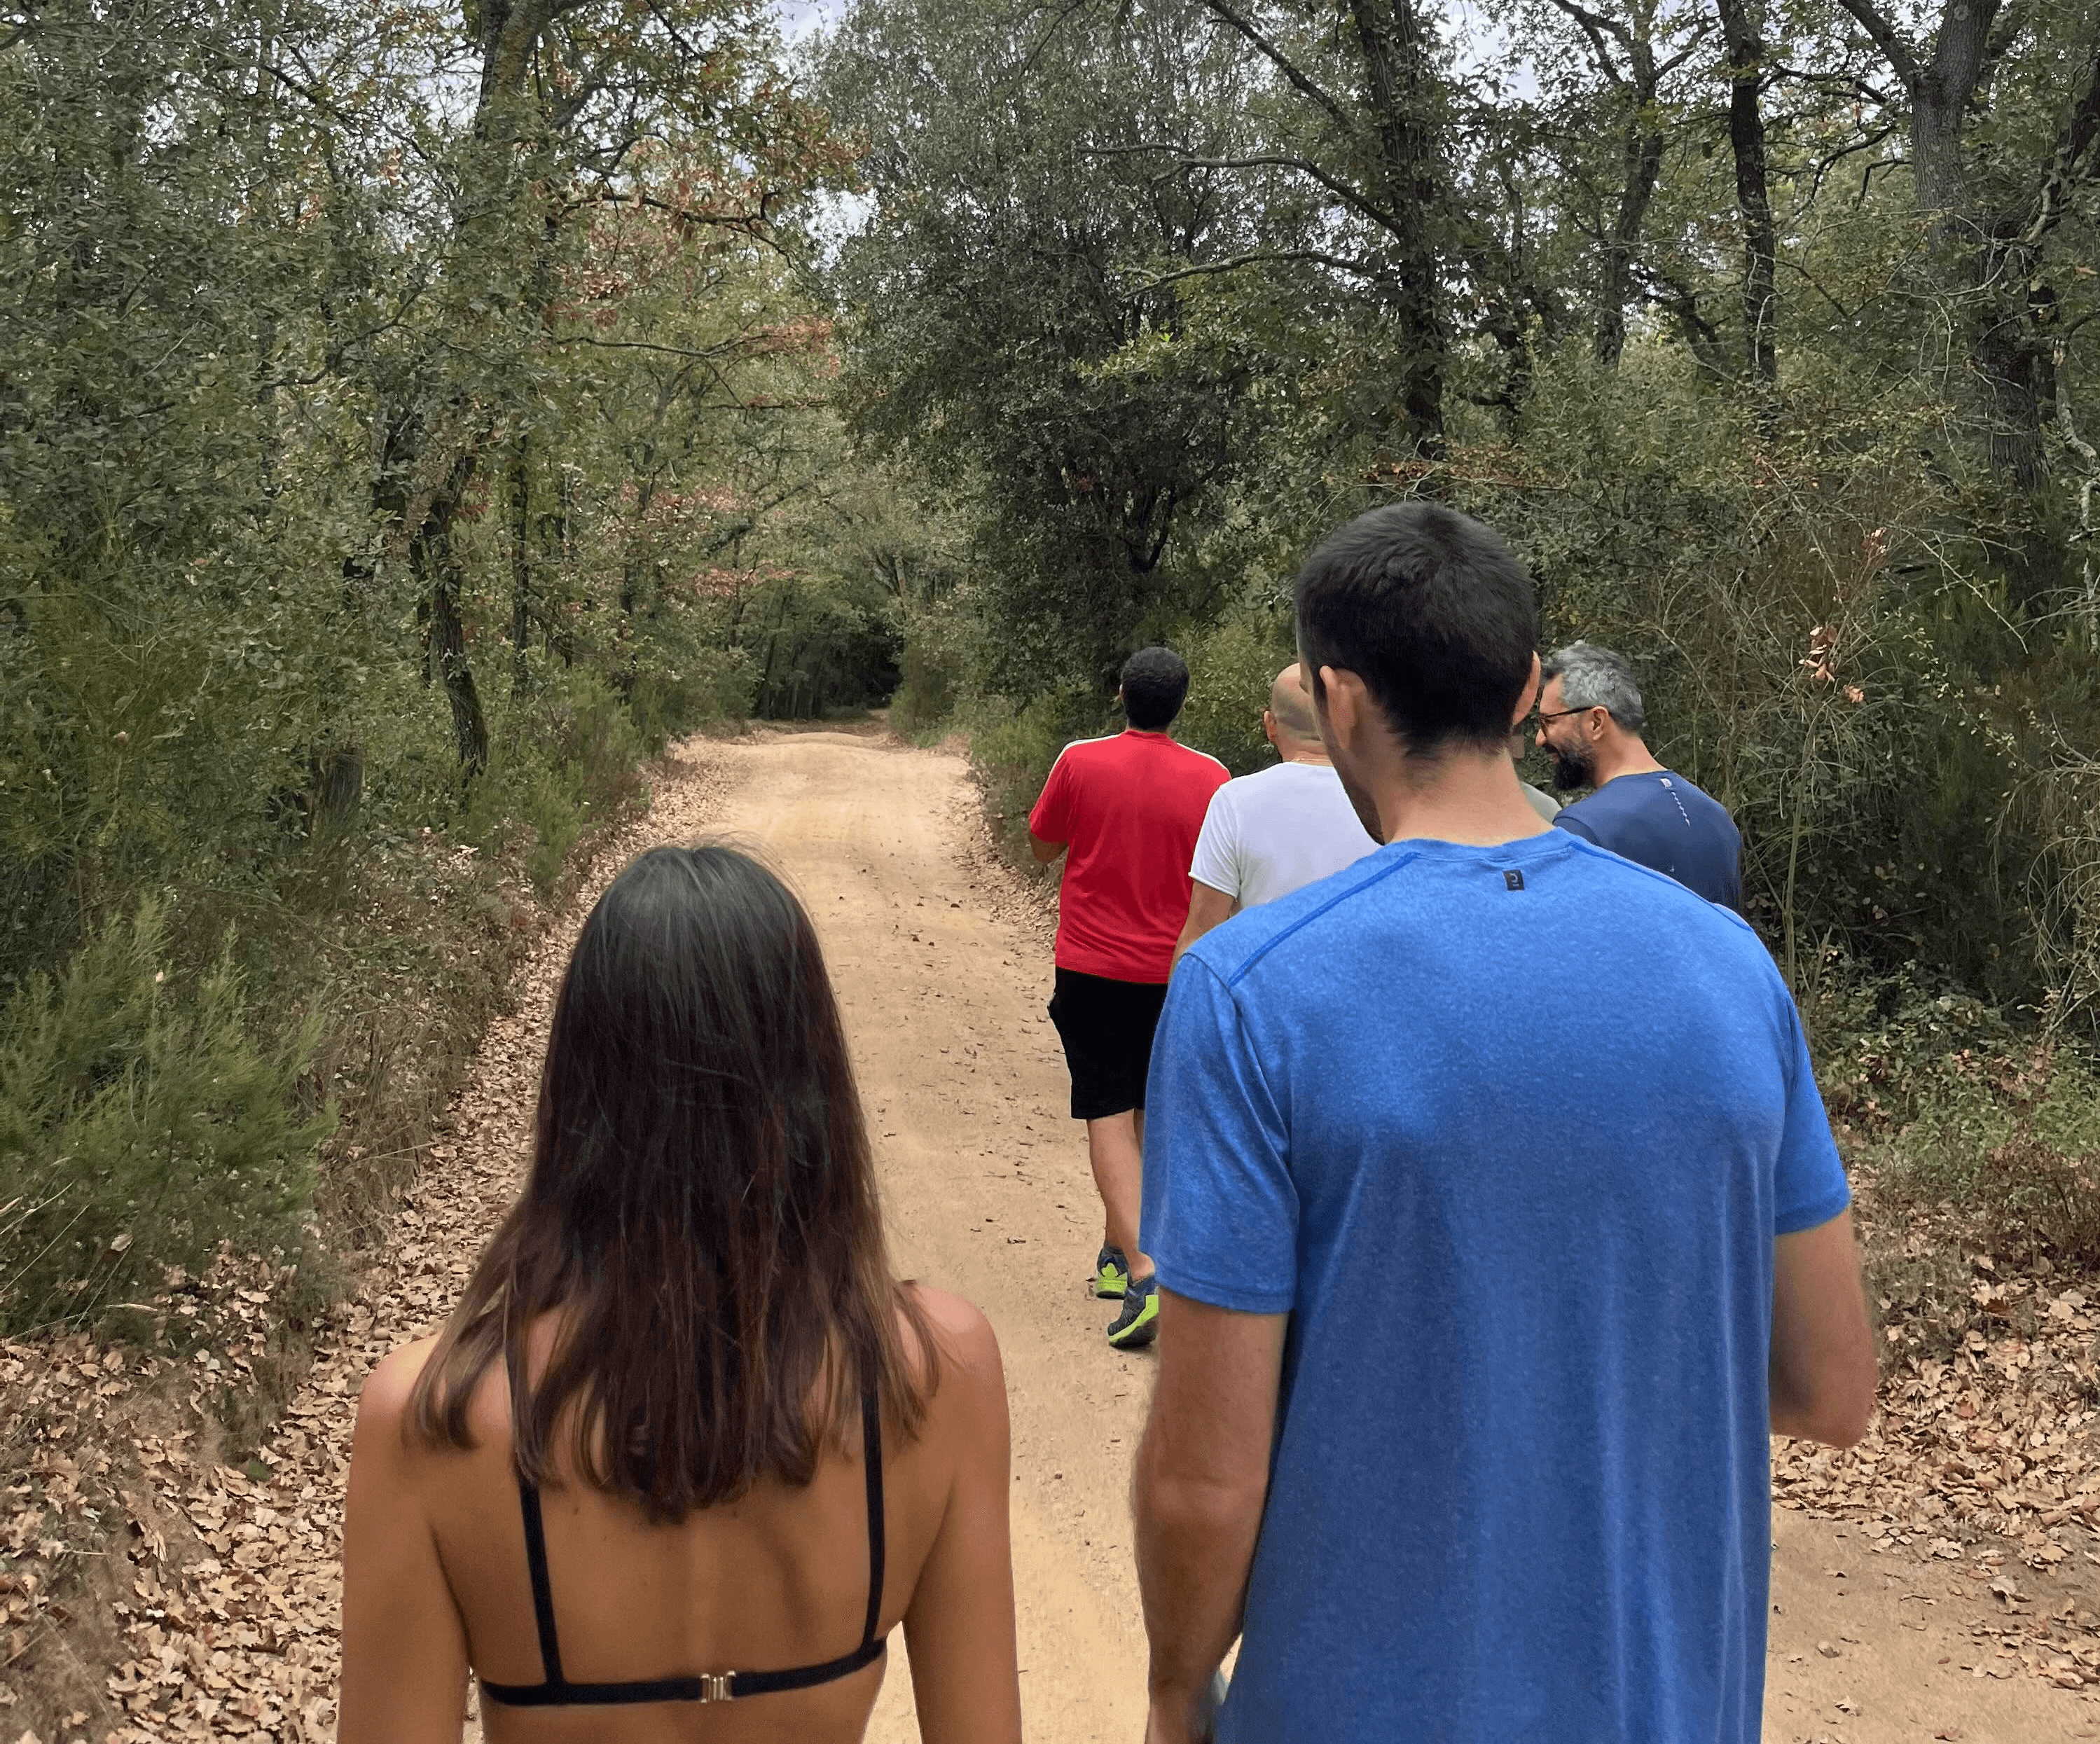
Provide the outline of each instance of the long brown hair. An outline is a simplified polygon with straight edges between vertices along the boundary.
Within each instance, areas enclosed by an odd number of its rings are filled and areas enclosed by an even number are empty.
[[[889,1269],[867,1131],[832,988],[807,913],[778,879],[743,852],[715,845],[651,849],[615,879],[584,925],[560,989],[542,1076],[532,1169],[522,1196],[485,1252],[413,1391],[410,1421],[430,1445],[470,1446],[470,1398],[492,1363],[501,1359],[510,1382],[515,1466],[536,1484],[554,1477],[558,1432],[585,1481],[665,1522],[739,1496],[764,1473],[806,1484],[827,1437],[842,1442],[858,1419],[861,1386],[876,1388],[888,1421],[911,1434],[937,1380],[930,1328]],[[558,1309],[561,1332],[543,1376],[529,1381],[527,1338],[538,1318]],[[915,1375],[899,1332],[900,1313],[923,1354]]]

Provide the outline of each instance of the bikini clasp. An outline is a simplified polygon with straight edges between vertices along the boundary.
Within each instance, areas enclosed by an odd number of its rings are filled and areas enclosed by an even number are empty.
[[[731,1685],[735,1673],[704,1674],[699,1676],[701,1692],[698,1699],[704,1703],[730,1701],[735,1698]]]

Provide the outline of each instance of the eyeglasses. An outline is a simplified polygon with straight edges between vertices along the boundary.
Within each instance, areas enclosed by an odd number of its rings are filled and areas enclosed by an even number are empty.
[[[1529,726],[1539,731],[1550,721],[1575,715],[1586,714],[1593,708],[1604,705],[1591,705],[1586,707],[1573,707],[1550,712],[1534,710],[1530,718]]]

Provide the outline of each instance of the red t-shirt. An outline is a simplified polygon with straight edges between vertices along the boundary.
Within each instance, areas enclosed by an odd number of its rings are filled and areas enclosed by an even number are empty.
[[[1186,920],[1190,901],[1189,865],[1211,797],[1230,775],[1215,759],[1177,744],[1164,733],[1127,730],[1113,738],[1074,742],[1061,754],[1030,817],[1030,830],[1042,840],[1069,843],[1061,892],[1054,962],[1061,967],[1110,979],[1157,984],[1169,980],[1174,945]]]

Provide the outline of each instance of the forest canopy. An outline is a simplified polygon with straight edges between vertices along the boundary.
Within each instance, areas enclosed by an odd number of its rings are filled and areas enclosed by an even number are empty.
[[[1116,662],[1145,641],[1175,641],[1198,672],[1188,733],[1244,768],[1261,754],[1246,698],[1290,648],[1287,587],[1298,557],[1348,514],[1402,496],[1432,496],[1489,519],[1518,545],[1541,585],[1547,645],[1581,636],[1625,650],[1644,673],[1657,753],[1717,794],[1744,824],[1750,909],[1799,989],[1829,973],[1954,988],[2054,1025],[2093,1014],[2100,788],[2089,741],[2099,654],[2100,16],[2080,0],[1527,0],[1493,14],[1422,0],[858,0],[822,47],[820,96],[858,152],[868,209],[832,273],[845,331],[841,403],[866,450],[929,481],[964,542],[966,583],[916,618],[907,664],[986,699],[1018,792],[1066,733],[1101,721]]]

